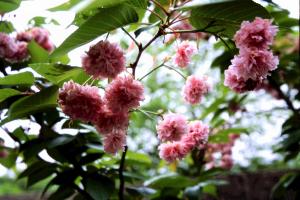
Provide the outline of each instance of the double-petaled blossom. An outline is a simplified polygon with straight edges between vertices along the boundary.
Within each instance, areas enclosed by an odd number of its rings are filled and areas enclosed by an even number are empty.
[[[159,123],[156,128],[157,129],[158,137],[162,142],[169,141],[176,141],[180,140],[183,135],[187,133],[188,127],[186,118],[183,115],[171,113],[166,115],[165,115],[163,120],[159,122]]]
[[[209,130],[208,126],[197,120],[190,123],[188,129],[188,134],[185,134],[182,139],[183,144],[190,150],[197,148],[201,149],[204,148],[208,140],[209,134]]]
[[[136,108],[140,106],[140,101],[144,101],[144,90],[143,86],[140,81],[134,80],[132,76],[119,76],[113,80],[108,86],[106,89],[105,95],[104,97],[107,108],[113,112],[127,112],[131,109]]]
[[[203,96],[208,93],[211,87],[207,79],[207,77],[198,77],[194,75],[192,75],[188,77],[185,85],[183,89],[183,96],[186,102],[190,103],[191,104],[196,104],[200,103],[202,96]]]
[[[190,62],[192,55],[196,53],[197,50],[195,46],[188,41],[183,41],[178,47],[176,52],[174,61],[179,67],[183,68],[187,67],[187,66]]]
[[[113,131],[108,134],[104,135],[104,139],[103,141],[104,147],[104,151],[111,154],[115,154],[120,150],[124,150],[124,148],[126,144],[126,131],[124,130],[118,129],[114,129]]]
[[[183,159],[189,152],[189,151],[184,144],[180,141],[175,141],[171,142],[165,143],[160,144],[158,148],[159,150],[159,154],[160,158],[165,160],[168,162],[172,162],[178,159]]]
[[[240,29],[237,31],[234,37],[235,42],[238,48],[242,49],[245,48],[250,48],[255,47],[259,49],[266,49],[270,45],[273,43],[274,36],[275,36],[278,30],[277,26],[272,25],[272,21],[268,19],[264,19],[257,17],[252,22],[246,21],[242,22]]]
[[[87,122],[94,122],[98,116],[98,112],[102,110],[103,103],[99,94],[98,88],[94,86],[83,86],[73,82],[74,81],[71,81],[64,83],[63,88],[59,90],[58,102],[64,113],[69,116],[73,119],[77,120],[81,120]]]
[[[119,46],[117,44],[108,42],[109,41],[100,41],[95,45],[90,47],[89,51],[86,54],[82,59],[82,64],[84,69],[86,73],[92,76],[96,79],[103,78],[114,78],[123,71],[125,70],[125,57],[123,52]]]

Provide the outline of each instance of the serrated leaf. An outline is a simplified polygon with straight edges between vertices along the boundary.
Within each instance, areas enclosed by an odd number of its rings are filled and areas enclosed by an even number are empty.
[[[73,33],[64,41],[62,45],[55,50],[51,55],[51,57],[56,57],[65,54],[70,51],[80,46],[89,42],[105,33],[109,32],[134,22],[138,22],[138,15],[134,9],[125,5],[118,5],[118,6],[107,8],[100,9],[98,13],[91,17],[85,22]]]
[[[204,32],[208,32],[213,33],[231,38],[240,27],[241,23],[246,20],[253,20],[255,17],[270,18],[270,16],[266,9],[262,6],[250,0],[242,0],[244,1],[236,0],[220,2],[217,3],[201,4],[194,8],[192,8],[190,20],[191,24],[197,29],[202,29],[206,28]]]
[[[40,63],[36,64],[30,64],[29,66],[35,71],[54,84],[61,86],[64,82],[69,80],[73,80],[74,82],[81,83],[85,82],[89,77],[80,67],[74,67],[67,65],[60,64],[46,63]]]
[[[13,89],[7,88],[3,89],[0,89],[0,103],[8,98],[14,96],[22,94],[20,93],[22,92]]]
[[[34,82],[34,77],[32,73],[30,72],[21,72],[23,73],[14,74],[10,75],[0,78],[0,85],[32,85]]]
[[[51,86],[51,87],[43,89],[43,90],[35,94],[30,96],[24,97],[13,103],[9,109],[8,114],[8,118],[10,119],[14,119],[26,116],[34,113],[39,112],[45,109],[50,108],[56,107],[57,103],[56,104],[57,98],[58,87],[54,86]]]

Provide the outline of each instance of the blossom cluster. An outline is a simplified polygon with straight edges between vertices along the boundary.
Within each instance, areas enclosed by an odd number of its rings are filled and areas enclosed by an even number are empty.
[[[66,82],[59,92],[58,102],[63,112],[75,120],[79,120],[92,123],[98,132],[103,135],[104,139],[103,140],[104,150],[109,153],[114,154],[118,151],[123,149],[126,144],[126,134],[129,123],[129,110],[139,107],[140,101],[144,100],[144,89],[142,84],[131,76],[118,75],[119,72],[114,75],[115,77],[106,88],[104,96],[101,96],[98,87],[86,85],[86,86],[77,84],[72,81]],[[118,49],[116,45],[101,41],[101,42],[90,48],[90,50],[87,55],[93,57],[83,57],[83,63],[89,62],[91,64],[95,61],[100,63],[94,65],[90,65],[86,71],[95,78],[103,77],[112,78],[111,74],[118,72],[121,67],[117,65],[125,62],[123,53]],[[102,62],[103,65],[97,65]],[[103,72],[103,67],[106,68]],[[104,75],[107,71],[108,73]]]
[[[241,29],[235,33],[234,40],[236,45],[239,49],[239,55],[237,55],[231,60],[231,64],[225,72],[225,78],[224,85],[229,87],[236,92],[241,93],[248,91],[254,90],[259,88],[263,80],[268,76],[270,72],[276,69],[279,62],[278,57],[273,55],[272,51],[268,47],[273,43],[274,37],[277,32],[277,27],[273,25],[271,21],[267,19],[256,17],[253,22],[245,21],[241,24]]]
[[[7,34],[0,32],[0,58],[2,58],[12,63],[21,62],[28,59],[29,55],[27,47],[28,43],[29,42],[33,40],[39,44],[39,45],[45,49],[50,52],[54,49],[54,44],[50,41],[49,36],[49,32],[46,30],[41,28],[35,27],[25,32],[18,33],[16,37],[14,38],[10,36]]]
[[[239,135],[237,134],[229,134],[229,142],[227,143],[211,143],[207,144],[205,155],[206,161],[207,161],[206,166],[209,169],[215,167],[220,167],[224,169],[228,169],[232,168],[233,164],[232,153],[232,148],[234,145],[235,140],[239,138]],[[222,156],[218,159],[215,157],[213,156],[219,153]]]
[[[200,121],[195,121],[188,123],[186,119],[183,115],[171,113],[164,116],[163,120],[157,125],[157,129],[158,137],[162,143],[158,146],[159,152],[159,156],[168,162],[172,162],[178,159],[182,159],[191,151],[195,148],[199,149],[204,148],[208,140],[209,130],[208,126],[204,124]]]

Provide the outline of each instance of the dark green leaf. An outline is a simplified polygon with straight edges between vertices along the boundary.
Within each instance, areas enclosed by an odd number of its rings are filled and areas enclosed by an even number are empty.
[[[76,138],[70,135],[59,135],[59,136],[53,139],[48,143],[47,147],[50,148],[54,148],[58,146],[64,145],[74,140]]]
[[[74,194],[74,192],[75,192],[73,188],[69,186],[62,185],[53,193],[52,193],[48,199],[49,200],[58,200],[69,199],[67,198]]]
[[[14,31],[15,30],[13,24],[11,22],[7,21],[0,21],[0,32],[6,33],[10,33]]]
[[[207,3],[201,4],[196,7],[192,9],[191,14],[190,21],[193,26],[197,29],[205,29],[204,31],[226,36],[231,38],[240,27],[242,21],[248,20],[252,20],[256,17],[269,18],[271,17],[264,7],[250,0],[245,0],[241,1],[235,0],[231,0],[233,1],[229,1],[214,3]]]
[[[42,111],[44,109],[56,107],[57,103],[56,104],[57,98],[57,94],[58,88],[55,86],[51,86],[53,87],[46,88],[39,92],[33,95],[25,97],[22,98],[13,103],[9,109],[8,114],[8,118],[10,119],[14,119],[26,116],[27,115]]]
[[[27,47],[31,57],[31,63],[46,63],[48,62],[48,58],[49,56],[48,51],[47,51],[34,41],[31,41],[28,45]]]
[[[0,89],[0,102],[4,101],[5,100],[10,97],[18,95],[22,94],[20,93],[22,92],[13,89],[7,88],[3,89]]]
[[[90,196],[91,196],[96,200],[107,200],[112,195],[114,188],[114,186],[113,181],[106,177],[98,175],[91,177],[84,178],[83,182],[86,192],[88,192]]]
[[[6,76],[7,77],[0,78],[0,85],[32,85],[34,82],[34,77],[31,72],[21,72],[23,73],[14,74]]]
[[[80,46],[89,42],[105,33],[115,30],[117,28],[122,27],[128,24],[138,21],[138,16],[134,9],[130,7],[122,5],[113,7],[100,9],[98,13],[91,17],[83,24],[63,42],[63,44],[54,51],[51,56],[56,57],[64,54]]]

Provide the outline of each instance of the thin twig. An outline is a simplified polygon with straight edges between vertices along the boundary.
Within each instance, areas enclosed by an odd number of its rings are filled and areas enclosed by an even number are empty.
[[[162,17],[157,13],[149,9],[145,9],[150,12],[160,19],[162,23],[164,21]]]
[[[147,73],[145,75],[138,79],[140,82],[142,80],[149,75],[164,65],[164,63],[163,63],[158,66],[154,68]]]
[[[171,14],[160,4],[160,3],[155,0],[149,0],[151,1],[157,6],[168,16]]]
[[[127,30],[122,27],[121,29],[132,39],[134,43],[138,46],[140,45],[134,37],[132,37],[132,36]]]
[[[182,77],[186,80],[187,78],[180,72],[176,69],[170,66],[164,64],[163,66],[167,67],[167,68],[176,72]]]
[[[124,190],[125,182],[123,174],[125,161],[127,151],[128,147],[126,146],[125,145],[124,150],[122,153],[121,162],[120,160],[119,174],[119,178],[120,182],[119,191],[118,196],[119,194],[119,200],[124,200]]]

